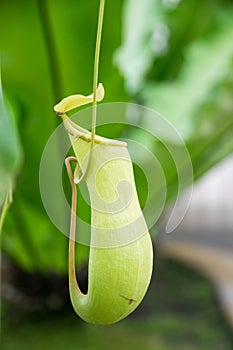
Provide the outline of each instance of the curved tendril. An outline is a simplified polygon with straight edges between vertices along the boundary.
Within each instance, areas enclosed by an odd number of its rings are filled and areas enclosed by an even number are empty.
[[[75,184],[71,166],[70,163],[72,161],[78,163],[78,161],[76,157],[70,156],[65,159],[65,167],[66,165],[67,172],[71,186],[72,192],[72,199],[71,210],[70,225],[69,246],[69,277],[72,282],[75,286],[78,292],[81,293],[76,277],[75,268],[75,244],[76,224],[76,220],[77,198],[77,193],[76,184]]]

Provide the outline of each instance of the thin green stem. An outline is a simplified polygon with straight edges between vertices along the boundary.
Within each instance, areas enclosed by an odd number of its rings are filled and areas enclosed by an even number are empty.
[[[92,131],[91,144],[91,148],[93,148],[94,143],[96,126],[97,108],[97,101],[96,92],[98,84],[99,65],[100,51],[101,43],[102,31],[104,14],[105,0],[100,0],[99,16],[98,21],[97,35],[96,42],[95,57],[94,62],[93,83],[93,99],[92,120]]]
[[[52,89],[52,94],[54,101],[58,101],[62,98],[63,94],[62,82],[61,75],[61,70],[59,65],[58,58],[57,48],[54,39],[54,35],[51,23],[49,8],[49,1],[45,0],[36,0],[40,19],[43,38],[47,55],[48,66],[49,70]],[[63,150],[63,145],[62,141],[59,137],[57,141],[58,147],[58,153],[62,154]],[[59,125],[59,121],[58,118],[54,118],[55,125]],[[66,249],[64,249],[64,258],[66,253]]]
[[[43,35],[47,51],[49,67],[51,76],[51,81],[55,100],[59,101],[62,97],[62,87],[60,75],[60,71],[57,58],[56,47],[54,41],[53,34],[50,22],[48,6],[48,1],[42,0],[37,0],[37,4],[39,11],[41,21],[42,25]]]
[[[87,165],[86,169],[79,178],[80,179],[76,179],[76,184],[80,184],[85,178],[88,172],[91,163],[92,153],[94,146],[96,129],[97,109],[97,88],[98,84],[99,66],[100,52],[101,44],[102,32],[103,24],[104,12],[105,4],[105,0],[100,0],[99,13],[98,20],[97,35],[96,39],[95,56],[94,60],[93,81],[93,97],[92,118],[91,139],[90,151],[89,153]]]

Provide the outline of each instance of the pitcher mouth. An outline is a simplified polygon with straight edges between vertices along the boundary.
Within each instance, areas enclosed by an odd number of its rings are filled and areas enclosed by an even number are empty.
[[[91,132],[84,128],[83,128],[71,120],[66,114],[61,114],[63,115],[60,115],[63,121],[65,128],[69,134],[73,137],[81,138],[87,142],[91,142]],[[95,140],[93,141],[97,144],[103,144],[113,146],[123,147],[127,147],[127,143],[126,142],[113,139],[109,139],[98,135],[95,135]]]
[[[103,137],[102,136],[94,135],[91,132],[81,127],[75,123],[67,116],[66,112],[70,111],[77,108],[94,102],[94,96],[96,99],[95,103],[103,100],[105,93],[104,87],[102,83],[100,83],[96,89],[96,95],[93,93],[89,95],[85,95],[79,94],[67,96],[54,106],[54,110],[56,114],[62,118],[65,127],[70,136],[80,138],[88,142],[92,142],[93,135],[94,137],[94,143],[99,144],[122,147],[127,147],[127,143],[120,141]],[[91,117],[95,119],[96,117]]]

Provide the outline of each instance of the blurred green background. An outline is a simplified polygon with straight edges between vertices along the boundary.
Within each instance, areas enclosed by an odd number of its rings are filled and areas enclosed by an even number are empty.
[[[30,348],[39,349],[93,349],[113,347],[126,349],[231,349],[231,330],[218,309],[212,287],[205,279],[176,263],[157,258],[151,289],[137,312],[126,320],[114,326],[100,328],[87,325],[76,319],[70,306],[67,294],[67,238],[55,228],[48,218],[41,201],[39,189],[39,164],[43,150],[49,137],[60,121],[53,111],[53,105],[65,96],[75,93],[89,94],[92,89],[93,62],[98,10],[98,1],[28,0],[0,0],[0,11],[1,92],[0,117],[0,206],[2,210],[9,188],[13,186],[13,201],[3,226],[2,235],[3,274],[2,283],[3,305],[2,318],[2,349]],[[136,102],[156,110],[165,116],[181,134],[189,150],[196,180],[233,151],[233,98],[233,5],[231,0],[126,0],[106,1],[99,80],[104,83],[106,94],[105,101]],[[155,154],[163,168],[167,182],[167,205],[174,200],[177,193],[178,184],[176,167],[163,144],[140,129],[110,125],[104,129],[105,136],[117,138],[123,135],[143,143]],[[77,258],[80,277],[85,284],[85,273],[88,251],[87,247],[79,246]],[[143,176],[136,166],[135,173],[141,203],[148,191]],[[137,122],[143,127],[143,117]]]

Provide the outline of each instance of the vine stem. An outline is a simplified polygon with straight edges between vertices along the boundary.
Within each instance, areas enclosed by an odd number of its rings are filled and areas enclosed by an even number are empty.
[[[96,42],[95,57],[94,61],[93,82],[93,99],[92,120],[92,127],[91,144],[91,148],[93,148],[95,136],[96,127],[97,107],[97,99],[96,92],[98,84],[99,67],[100,49],[101,45],[102,31],[104,14],[105,0],[100,0],[99,16],[98,21],[97,35]]]
[[[62,96],[62,85],[60,71],[58,62],[57,57],[56,46],[54,40],[53,32],[50,19],[48,1],[44,0],[37,0],[37,4],[39,12],[41,22],[42,26],[41,25],[44,40],[47,51],[48,62],[50,73],[52,87],[54,96],[53,96],[55,100],[59,100]]]
[[[100,0],[98,23],[96,40],[95,55],[94,61],[93,78],[93,95],[92,116],[91,137],[91,142],[87,165],[85,170],[80,177],[75,179],[75,184],[79,184],[83,181],[87,174],[91,163],[91,160],[94,146],[96,129],[97,109],[97,90],[98,84],[99,66],[100,52],[101,44],[102,32],[103,24],[104,12],[105,4],[105,0]],[[79,172],[81,170],[80,166],[79,168]]]

